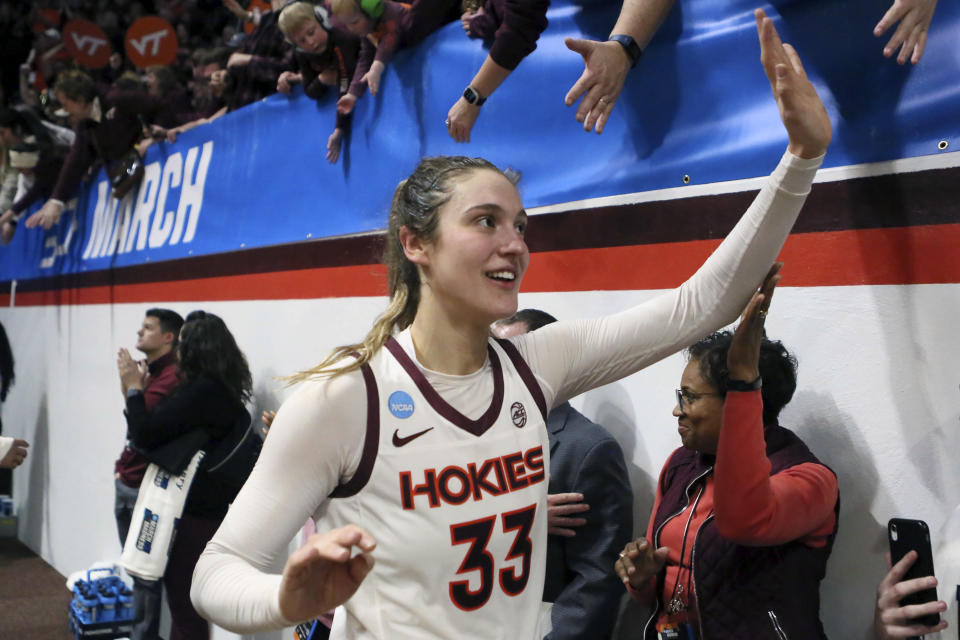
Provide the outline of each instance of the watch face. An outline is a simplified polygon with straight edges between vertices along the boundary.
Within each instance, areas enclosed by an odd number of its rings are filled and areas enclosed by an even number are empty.
[[[479,107],[484,103],[485,99],[480,96],[470,85],[464,91],[463,96],[466,101],[471,104]]]

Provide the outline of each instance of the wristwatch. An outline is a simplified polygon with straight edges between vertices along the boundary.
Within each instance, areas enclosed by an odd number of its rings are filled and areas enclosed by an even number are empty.
[[[727,391],[747,392],[762,389],[762,377],[758,376],[755,380],[748,382],[740,380],[728,379],[725,386]]]
[[[486,100],[486,98],[482,96],[471,86],[467,86],[463,93],[463,98],[469,103],[478,107],[482,106]]]
[[[635,67],[640,57],[643,55],[643,51],[631,36],[623,34],[614,34],[609,36],[608,41],[616,41],[623,47],[626,54],[631,62],[631,68]]]

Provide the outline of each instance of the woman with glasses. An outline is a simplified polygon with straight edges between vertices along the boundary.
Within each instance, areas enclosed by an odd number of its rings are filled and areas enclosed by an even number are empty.
[[[837,476],[814,456],[798,436],[778,424],[778,416],[796,389],[796,360],[780,342],[766,339],[763,327],[773,290],[779,278],[777,263],[762,288],[751,299],[736,330],[715,333],[690,346],[674,412],[683,446],[673,453],[662,470],[646,535],[627,545],[614,567],[635,599],[657,604],[645,627],[643,640],[709,638],[826,638],[819,617],[819,587],[836,532],[839,503]]]

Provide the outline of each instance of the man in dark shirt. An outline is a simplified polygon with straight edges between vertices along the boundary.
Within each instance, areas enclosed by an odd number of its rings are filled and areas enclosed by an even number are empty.
[[[147,309],[141,328],[138,332],[137,349],[144,353],[150,377],[143,394],[147,410],[151,411],[173,391],[177,384],[177,365],[176,346],[183,319],[175,311],[159,308]],[[121,545],[125,542],[130,525],[140,486],[147,464],[146,459],[131,447],[128,441],[115,465],[115,513]],[[131,635],[131,640],[153,640],[158,638],[162,588],[161,581],[147,581],[134,578],[134,593],[137,621]],[[122,389],[125,399],[127,389]],[[126,349],[120,349],[121,353],[126,353]]]

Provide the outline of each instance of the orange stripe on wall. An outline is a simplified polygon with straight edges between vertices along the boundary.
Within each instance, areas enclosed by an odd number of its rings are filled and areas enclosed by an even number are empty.
[[[789,237],[780,257],[786,264],[782,286],[826,286],[949,283],[960,282],[960,224],[950,224],[798,234]],[[239,300],[302,299],[385,295],[385,268],[375,264],[284,271],[161,282],[23,292],[16,294],[15,306]],[[598,290],[643,290],[675,287],[692,274],[719,244],[716,240],[534,253],[522,288],[523,292],[553,292]],[[9,306],[10,294],[0,295],[0,305]]]
[[[947,283],[960,282],[960,224],[935,225],[795,234],[789,237],[780,255],[786,264],[781,286],[826,286]],[[523,285],[523,291],[535,292],[599,290],[638,290],[674,288],[695,272],[720,243],[719,239],[687,242],[538,253],[533,257]]]
[[[205,301],[283,299],[311,299],[316,298],[385,295],[385,268],[381,265],[362,265],[347,267],[335,267],[201,278],[185,280],[23,292],[16,293],[15,306],[104,304],[109,303],[141,303],[159,301]],[[0,305],[9,305],[9,294],[0,296]]]

